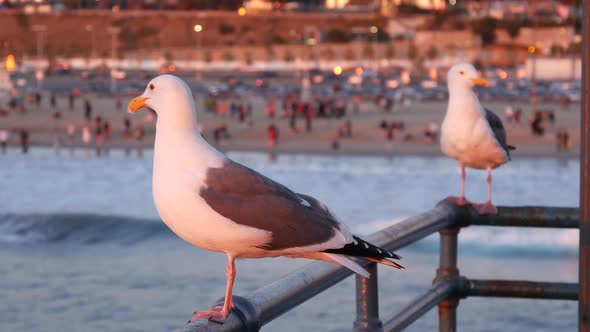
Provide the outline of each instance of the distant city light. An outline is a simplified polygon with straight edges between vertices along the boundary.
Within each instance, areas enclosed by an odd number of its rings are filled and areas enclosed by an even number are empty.
[[[343,70],[342,71],[342,67],[341,66],[337,66],[333,68],[333,73],[338,76],[339,75],[341,75]]]
[[[312,37],[311,37],[307,39],[307,44],[311,46],[315,45],[316,43],[316,39]]]
[[[449,4],[451,5],[455,5],[456,4],[456,0],[449,0]]]
[[[241,16],[245,16],[246,14],[246,9],[244,7],[240,7],[238,10],[238,15]]]
[[[496,74],[497,72],[498,77],[499,77],[503,80],[505,80],[508,76],[507,72],[501,69],[497,69]]]
[[[531,45],[528,47],[528,52],[532,54],[535,53],[536,49],[535,46]]]
[[[6,70],[10,72],[14,70],[15,70],[16,64],[14,55],[10,54],[6,57],[5,66]]]
[[[202,25],[198,24],[194,26],[194,31],[197,32],[201,32],[203,29]]]
[[[172,64],[171,63],[168,67],[168,71],[171,72],[177,71],[176,70],[176,66]]]
[[[378,32],[378,27],[376,26],[371,26],[370,28],[370,32],[374,34]]]
[[[363,74],[364,71],[362,67],[357,67],[355,70],[356,75],[360,75],[359,76]]]

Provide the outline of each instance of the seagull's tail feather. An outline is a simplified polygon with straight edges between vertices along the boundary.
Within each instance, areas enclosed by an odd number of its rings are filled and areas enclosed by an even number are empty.
[[[346,256],[338,254],[336,254],[324,253],[325,256],[329,257],[330,260],[349,269],[358,274],[366,278],[370,278],[370,273],[368,272],[362,267],[351,259]]]
[[[326,253],[337,254],[362,258],[374,262],[394,267],[400,269],[404,268],[402,266],[392,261],[393,259],[398,260],[402,258],[391,251],[378,247],[355,236],[353,236],[353,242],[347,244],[343,247],[338,249],[330,249],[323,251]]]

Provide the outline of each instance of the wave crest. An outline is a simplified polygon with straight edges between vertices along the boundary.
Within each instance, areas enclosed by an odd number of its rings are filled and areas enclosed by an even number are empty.
[[[170,233],[165,225],[157,220],[145,220],[127,217],[89,214],[53,214],[49,215],[37,214],[18,215],[14,214],[2,214],[0,218],[0,244],[22,244],[64,242],[91,243],[116,242],[121,243],[135,243],[151,238],[169,235]]]

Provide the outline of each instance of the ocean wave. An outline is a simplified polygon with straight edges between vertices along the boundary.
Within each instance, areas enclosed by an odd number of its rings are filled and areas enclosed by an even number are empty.
[[[159,220],[107,215],[87,214],[5,214],[0,216],[0,244],[16,244],[73,243],[94,244],[109,243],[132,244],[156,238],[171,236],[172,232]],[[483,227],[468,227],[460,232],[459,237],[460,255],[489,255],[512,256],[516,255],[533,256],[550,256],[576,254],[578,246],[578,230]],[[392,220],[378,220],[352,227],[353,232],[362,236],[378,231],[406,218],[397,218]],[[438,238],[435,234],[411,246],[406,250],[416,250],[430,252],[438,252]]]
[[[29,214],[25,215],[15,214],[0,214],[0,244],[25,244],[70,242],[91,244],[95,243],[114,242],[126,244],[131,244],[155,237],[167,236],[171,234],[163,223],[157,220],[148,220],[117,216],[89,214]]]

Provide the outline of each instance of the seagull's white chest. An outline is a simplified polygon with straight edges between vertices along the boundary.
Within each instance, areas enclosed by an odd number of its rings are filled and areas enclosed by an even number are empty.
[[[461,98],[450,98],[447,113],[443,121],[441,128],[441,150],[450,157],[457,160],[462,165],[473,168],[480,169],[494,168],[504,163],[507,159],[506,153],[496,140],[492,131],[487,122],[475,95],[468,95]]]
[[[190,155],[191,147],[170,149],[168,144],[165,149],[156,137],[152,186],[154,201],[159,214],[164,223],[176,234],[187,242],[207,250],[224,252],[239,255],[242,250],[263,245],[269,241],[271,235],[266,231],[240,225],[224,217],[211,208],[199,194],[205,178],[208,167],[216,167],[215,161],[207,156]],[[175,151],[185,151],[182,155]]]

